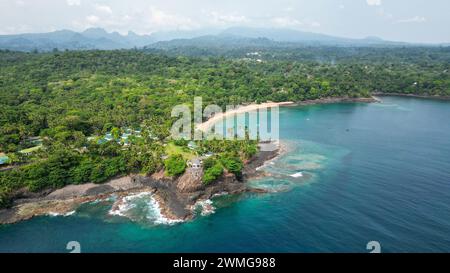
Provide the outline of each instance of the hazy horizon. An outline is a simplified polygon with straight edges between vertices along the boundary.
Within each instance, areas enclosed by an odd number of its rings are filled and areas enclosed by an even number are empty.
[[[139,34],[151,34],[156,32],[181,31],[221,30],[237,26],[276,29],[292,29],[301,31],[319,33],[333,36],[358,39],[375,36],[385,40],[418,43],[450,43],[450,17],[448,13],[450,9],[450,1],[440,0],[427,1],[421,0],[322,0],[314,1],[296,0],[271,0],[261,3],[255,0],[240,1],[234,0],[221,3],[204,0],[190,0],[184,1],[168,0],[164,1],[158,0],[147,1],[143,0],[133,0],[125,2],[117,0],[33,0],[0,0],[0,35],[49,32],[66,29],[80,32],[90,28],[102,28],[109,32],[118,32],[125,35],[129,30]]]

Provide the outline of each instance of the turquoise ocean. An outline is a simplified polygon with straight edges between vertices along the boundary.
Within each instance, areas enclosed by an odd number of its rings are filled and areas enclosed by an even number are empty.
[[[166,223],[148,195],[135,196],[129,199],[128,218],[110,214],[112,200],[84,204],[71,216],[51,216],[39,217],[16,224],[0,226],[0,252],[68,252],[65,247],[70,240],[80,242],[82,252],[368,252],[366,246],[369,241],[379,241],[382,252],[450,252],[450,102],[444,101],[397,97],[382,97],[383,102],[369,104],[359,103],[320,105],[280,108],[280,139],[287,152],[262,167],[271,176],[249,182],[251,186],[268,188],[271,194],[244,194],[237,196],[222,195],[212,199],[213,212],[206,215],[199,214],[195,220],[183,223]]]

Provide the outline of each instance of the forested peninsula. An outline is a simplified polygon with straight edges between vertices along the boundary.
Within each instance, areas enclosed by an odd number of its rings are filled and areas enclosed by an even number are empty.
[[[85,51],[56,51],[49,53],[0,51],[0,208],[11,206],[16,198],[27,194],[58,189],[70,184],[103,183],[113,178],[131,174],[149,175],[163,173],[167,177],[181,177],[197,158],[202,158],[202,183],[212,186],[221,176],[232,174],[239,180],[247,162],[258,153],[258,143],[254,140],[209,140],[191,142],[170,139],[170,128],[175,119],[171,117],[172,107],[179,104],[193,105],[193,97],[202,97],[204,105],[216,104],[224,108],[228,105],[246,105],[254,103],[293,101],[298,102],[320,100],[368,98],[373,94],[415,95],[429,97],[450,97],[450,47],[370,48],[322,49],[303,47],[299,48],[271,49],[249,48],[231,51],[227,54],[193,54],[176,51],[155,52],[147,50]]]

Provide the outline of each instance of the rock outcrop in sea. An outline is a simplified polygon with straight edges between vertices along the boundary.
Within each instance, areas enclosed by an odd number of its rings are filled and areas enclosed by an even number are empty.
[[[148,196],[157,208],[164,222],[175,223],[192,219],[195,215],[194,211],[197,204],[205,204],[204,209],[211,211],[212,209],[208,207],[208,200],[217,195],[225,193],[230,194],[237,194],[249,191],[260,193],[267,192],[262,189],[255,189],[247,186],[246,180],[264,175],[262,171],[256,169],[265,162],[277,156],[279,151],[275,150],[271,152],[262,151],[256,156],[245,164],[242,178],[238,180],[235,175],[225,171],[221,178],[211,184],[205,185],[202,181],[203,174],[201,169],[190,168],[180,177],[166,177],[163,171],[150,176],[136,175],[131,175],[114,179],[107,183],[99,185],[91,183],[80,185],[70,185],[54,191],[46,191],[39,193],[31,193],[25,190],[18,192],[12,207],[8,209],[0,210],[0,224],[8,224],[30,219],[37,216],[49,215],[56,216],[67,216],[72,215],[80,205],[85,203],[109,199],[114,195],[115,201],[110,210],[111,215],[127,216],[121,212],[127,209],[128,196]]]

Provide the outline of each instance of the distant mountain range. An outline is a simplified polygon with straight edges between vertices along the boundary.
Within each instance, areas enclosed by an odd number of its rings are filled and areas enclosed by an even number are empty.
[[[233,48],[250,47],[254,46],[259,47],[271,47],[284,45],[291,44],[287,42],[279,42],[266,38],[261,37],[257,38],[250,38],[241,36],[225,35],[207,35],[188,39],[176,39],[168,41],[162,41],[151,44],[145,47],[148,49],[158,49],[167,50],[184,47],[204,47],[202,48],[220,47]]]
[[[76,50],[99,49],[107,50],[116,49],[125,49],[144,46],[156,42],[153,38],[147,35],[138,35],[130,31],[127,35],[122,35],[116,32],[110,33],[100,28],[90,28],[85,31],[80,33],[69,30],[64,30],[47,33],[41,33],[9,35],[0,35],[0,49],[5,49],[23,51],[31,51],[35,50],[44,51],[50,51],[56,48],[60,50]]]
[[[322,34],[288,29],[260,28],[238,27],[234,27],[225,30],[220,35],[224,36],[225,35],[238,36],[252,38],[259,38],[263,37],[274,41],[281,42],[301,43],[310,44],[335,45],[354,45],[391,44],[404,44],[406,43],[389,42],[377,37],[370,37],[363,39],[354,39],[338,37]]]
[[[104,50],[137,48],[166,49],[177,47],[200,47],[204,46],[213,47],[268,46],[316,45],[335,46],[388,46],[411,45],[407,43],[386,41],[377,37],[370,37],[363,39],[351,39],[289,29],[234,27],[223,30],[211,29],[188,31],[158,32],[151,35],[139,35],[130,31],[126,36],[116,32],[109,33],[102,28],[91,28],[81,32],[76,32],[69,30],[64,30],[46,33],[6,35],[0,35],[0,49],[5,49],[21,51],[50,51],[56,48],[60,50],[78,50],[99,49]]]

